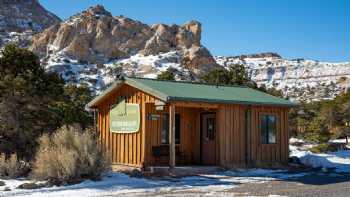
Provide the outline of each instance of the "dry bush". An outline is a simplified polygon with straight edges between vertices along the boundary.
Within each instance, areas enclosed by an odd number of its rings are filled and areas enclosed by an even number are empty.
[[[30,165],[26,162],[18,159],[16,154],[12,154],[9,159],[5,159],[5,157],[1,157],[0,160],[0,175],[1,177],[16,178],[23,176],[25,176],[29,173],[30,169]]]
[[[108,171],[110,168],[110,160],[99,144],[97,138],[92,130],[83,131],[79,126],[64,126],[50,136],[46,134],[39,139],[39,147],[34,164],[33,173],[34,177],[40,180],[49,180],[57,182],[57,181],[62,182],[63,181],[68,182],[87,178],[94,179],[99,178],[102,173]]]

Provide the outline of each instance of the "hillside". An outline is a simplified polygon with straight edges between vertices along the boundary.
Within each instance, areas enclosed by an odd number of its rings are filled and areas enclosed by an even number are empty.
[[[122,16],[114,16],[102,6],[98,5],[75,15],[64,21],[47,11],[35,0],[20,0],[12,1],[2,0],[0,4],[0,46],[10,42],[14,42],[23,47],[28,47],[40,56],[42,63],[48,71],[59,72],[65,80],[73,83],[86,84],[97,93],[101,91],[119,76],[123,74],[149,78],[154,78],[161,72],[169,69],[176,74],[176,80],[197,80],[202,75],[213,69],[222,67],[227,68],[234,64],[244,64],[248,71],[250,77],[260,85],[264,84],[268,87],[274,87],[282,90],[285,96],[295,100],[315,100],[330,99],[349,88],[350,62],[332,63],[300,59],[291,60],[285,59],[276,53],[266,53],[225,57],[221,56],[213,57],[207,48],[201,44],[201,23],[194,21],[181,25],[154,24],[150,25]]]
[[[28,46],[31,36],[37,32],[40,32],[54,24],[59,23],[61,20],[56,16],[48,11],[43,7],[40,4],[37,0],[0,0],[0,48],[5,44],[11,42],[15,43],[23,47]]]
[[[236,64],[244,64],[248,71],[250,77],[260,85],[264,84],[268,87],[272,87],[283,90],[285,96],[298,100],[315,100],[330,99],[349,88],[350,82],[350,62],[335,63],[323,62],[311,60],[298,59],[292,60],[287,60],[276,54],[270,53],[265,53],[263,54],[259,54],[244,56],[224,57],[220,56],[216,57],[217,63],[227,68],[231,65]]]
[[[210,53],[200,42],[201,38],[201,24],[196,21],[191,21],[183,25],[170,25],[160,24],[148,25],[141,22],[122,16],[112,16],[103,6],[97,5],[86,10],[56,25],[52,26],[41,33],[34,36],[30,49],[40,56],[44,65],[48,70],[60,72],[66,80],[74,82],[86,82],[97,91],[103,88],[119,74],[123,73],[145,77],[154,77],[162,71],[170,67],[179,74],[179,79],[193,79],[193,77],[201,75],[217,67],[219,67]]]

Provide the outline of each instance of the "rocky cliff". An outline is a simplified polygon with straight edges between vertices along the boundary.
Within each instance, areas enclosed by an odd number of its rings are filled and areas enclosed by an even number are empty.
[[[244,64],[248,71],[250,77],[260,85],[264,84],[268,87],[273,87],[282,90],[285,96],[295,100],[304,101],[330,99],[343,92],[348,90],[350,86],[350,62],[334,63],[300,59],[288,60],[283,58],[277,54],[271,53],[265,53],[263,54],[247,55],[228,57],[216,56],[216,61],[221,65],[227,68],[235,64]]]
[[[53,14],[49,12],[39,4],[37,0],[0,0],[0,30],[2,31],[4,30],[14,32],[22,32],[28,30],[41,31],[53,24],[60,22],[59,18]]]
[[[90,8],[72,17],[68,20],[56,25],[52,26],[41,33],[34,36],[30,49],[37,53],[42,57],[44,62],[50,62],[55,55],[58,54],[85,64],[101,64],[115,60],[125,59],[137,54],[144,56],[156,55],[161,53],[176,52],[179,56],[183,67],[185,67],[195,74],[198,75],[208,71],[217,66],[215,61],[208,50],[201,45],[201,24],[196,21],[191,21],[181,26],[175,25],[156,24],[151,26],[122,16],[113,17],[110,12],[106,11],[103,6],[98,5]]]
[[[15,43],[23,47],[28,45],[32,35],[37,32],[40,32],[45,29],[52,25],[60,22],[59,18],[42,7],[37,0],[0,0],[0,48],[5,44],[11,42]]]

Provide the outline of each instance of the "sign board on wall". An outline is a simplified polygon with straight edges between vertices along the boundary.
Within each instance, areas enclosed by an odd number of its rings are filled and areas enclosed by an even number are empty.
[[[110,130],[111,132],[120,133],[132,133],[137,132],[139,131],[140,123],[140,111],[139,104],[127,103],[126,104],[125,100],[120,102],[114,107],[110,110]]]

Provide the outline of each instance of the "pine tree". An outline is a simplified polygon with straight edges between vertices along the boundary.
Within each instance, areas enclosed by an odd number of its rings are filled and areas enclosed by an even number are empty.
[[[157,76],[157,79],[162,80],[174,81],[175,80],[175,76],[173,72],[171,70],[167,70],[162,72]]]
[[[32,156],[35,150],[36,142],[36,138],[45,132],[50,132],[56,129],[60,122],[58,116],[54,109],[57,101],[62,96],[64,82],[57,74],[51,73],[45,73],[44,69],[40,66],[39,59],[31,52],[27,50],[18,48],[14,45],[7,45],[2,52],[0,59],[0,148],[0,152],[9,154],[15,152],[21,157],[28,157]]]
[[[239,64],[235,64],[230,66],[229,70],[221,69],[215,69],[209,72],[205,75],[201,77],[202,81],[210,84],[225,85],[245,85],[249,86],[251,85],[251,81],[248,76],[245,69],[244,65]]]
[[[57,103],[57,109],[59,112],[61,119],[61,125],[71,125],[77,123],[79,123],[82,128],[86,128],[91,125],[92,119],[91,115],[85,110],[85,106],[88,102],[92,100],[92,93],[90,89],[86,86],[78,86],[73,84],[69,84],[64,87],[63,99]]]

